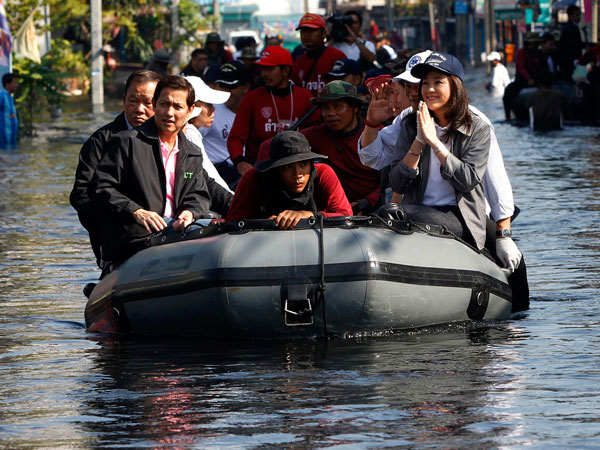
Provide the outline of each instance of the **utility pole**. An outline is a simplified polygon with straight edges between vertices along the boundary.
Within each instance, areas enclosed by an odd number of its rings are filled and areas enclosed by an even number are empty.
[[[489,10],[490,18],[490,24],[489,37],[490,41],[491,51],[495,51],[497,47],[496,29],[495,8],[495,0],[488,0],[490,11]]]
[[[94,114],[104,112],[103,70],[103,66],[104,60],[102,50],[102,5],[101,0],[90,0],[91,18],[91,80],[92,102],[92,111]]]
[[[220,0],[213,0],[213,8],[214,24],[214,28],[217,33],[221,34],[221,27],[220,6]]]
[[[336,4],[336,0],[327,0],[327,15],[331,15],[335,12]]]
[[[394,7],[393,0],[386,0],[387,18],[388,35],[391,37],[393,35],[394,23],[393,16],[394,18]]]
[[[304,0],[303,3],[303,9],[305,14],[310,12],[309,9],[309,4],[308,0]]]
[[[591,39],[593,43],[598,43],[598,0],[592,0],[592,12],[591,10],[592,15],[591,20],[592,32]]]
[[[484,9],[484,16],[485,38],[485,51],[486,55],[495,50],[497,46],[497,43],[495,29],[495,13],[494,0],[485,0]]]
[[[179,69],[180,57],[178,48],[177,43],[177,38],[179,34],[179,0],[172,0],[171,5],[171,36],[172,62],[174,59],[174,66],[172,67],[173,73],[179,73]]]
[[[433,0],[431,0],[428,5],[429,11],[430,32],[432,45],[432,49],[436,51],[440,50],[439,49],[435,23],[435,17]]]

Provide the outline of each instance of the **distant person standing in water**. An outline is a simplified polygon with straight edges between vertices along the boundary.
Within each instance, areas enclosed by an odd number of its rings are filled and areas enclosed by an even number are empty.
[[[18,87],[18,80],[16,75],[12,73],[3,74],[2,81],[3,88],[0,91],[0,149],[12,149],[16,147],[18,136],[18,130],[19,124],[14,101],[12,96],[16,91]]]
[[[562,129],[563,118],[567,111],[567,99],[563,92],[559,90],[551,88],[553,79],[551,74],[547,73],[537,79],[541,86],[539,90],[530,94],[525,105],[529,112],[530,118],[530,126],[533,130],[538,131],[558,130]]]
[[[505,88],[510,84],[511,80],[508,71],[501,61],[501,57],[499,53],[494,51],[489,54],[486,58],[492,65],[489,82],[485,85],[487,89],[493,97],[503,97]]]

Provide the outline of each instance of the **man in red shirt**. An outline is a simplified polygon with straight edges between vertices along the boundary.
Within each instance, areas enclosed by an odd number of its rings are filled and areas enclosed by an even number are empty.
[[[291,78],[296,84],[309,90],[314,97],[316,97],[325,84],[325,75],[332,70],[334,64],[337,60],[346,58],[345,54],[341,51],[335,48],[325,46],[326,33],[326,21],[320,16],[315,14],[307,13],[302,17],[296,30],[300,30],[300,34],[302,45],[306,48],[306,52],[295,61],[293,66]]]
[[[308,113],[312,107],[310,100],[312,96],[308,90],[291,84],[289,78],[293,63],[290,51],[278,46],[270,46],[265,49],[257,63],[261,68],[261,72],[265,85],[246,94],[239,107],[226,144],[232,160],[238,171],[242,175],[253,166],[261,143],[273,137],[280,132],[291,128],[297,121]],[[314,124],[320,115],[316,111],[305,123],[309,125]]]
[[[270,218],[275,220],[275,225],[282,229],[294,228],[299,221],[321,213],[327,217],[351,215],[352,210],[336,175],[330,167],[324,164],[315,164],[313,160],[327,158],[327,156],[312,152],[308,142],[301,133],[293,131],[284,131],[274,138],[269,154],[270,158],[246,172],[240,181],[226,220]]]
[[[307,139],[311,147],[329,158],[324,162],[332,167],[337,175],[352,207],[354,214],[369,214],[377,205],[379,200],[380,184],[380,172],[363,165],[360,161],[357,149],[359,140],[365,125],[363,120],[358,114],[359,107],[366,102],[357,95],[356,90],[351,84],[337,79],[325,85],[318,98],[313,98],[311,102],[320,106],[324,123],[300,131]],[[257,161],[267,159],[271,142],[267,141],[261,145]]]

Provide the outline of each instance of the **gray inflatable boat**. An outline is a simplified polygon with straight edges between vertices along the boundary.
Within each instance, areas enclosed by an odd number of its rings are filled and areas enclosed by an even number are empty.
[[[189,336],[213,338],[274,339],[340,337],[364,334],[375,334],[448,323],[510,318],[512,295],[505,273],[492,260],[441,228],[373,216],[369,217],[317,218],[303,221],[293,230],[278,230],[267,220],[208,225],[187,233],[156,236],[149,240],[150,247],[136,254],[102,280],[91,293],[85,311],[87,329],[91,332],[163,336]]]

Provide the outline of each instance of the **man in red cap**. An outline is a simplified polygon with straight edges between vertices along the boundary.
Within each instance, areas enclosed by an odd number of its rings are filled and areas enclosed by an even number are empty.
[[[338,60],[346,57],[343,52],[335,48],[325,46],[325,40],[327,35],[326,28],[326,22],[321,16],[307,12],[301,19],[296,30],[300,30],[300,34],[302,45],[306,48],[306,52],[294,62],[291,78],[297,84],[309,90],[314,98],[325,85],[325,75],[332,70],[334,63]]]
[[[273,137],[282,131],[289,129],[312,108],[310,100],[312,94],[307,90],[291,83],[289,78],[293,62],[290,52],[282,47],[276,46],[268,46],[263,52],[260,59],[257,63],[261,68],[261,72],[265,85],[246,94],[239,107],[227,141],[227,145],[231,160],[242,175],[253,166],[257,156],[259,145],[264,141]],[[318,110],[302,124],[309,127],[319,118]]]

